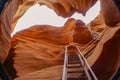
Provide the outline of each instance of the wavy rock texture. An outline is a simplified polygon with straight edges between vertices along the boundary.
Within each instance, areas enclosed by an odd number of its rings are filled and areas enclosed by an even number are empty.
[[[22,5],[19,6],[15,16],[13,20],[14,25],[18,18],[20,18],[25,12],[26,11],[30,8],[28,7],[30,7],[35,4],[38,3],[41,5],[45,5],[52,9],[59,15],[63,17],[67,17],[72,15],[74,12],[78,12],[83,14],[84,16],[86,13],[90,8],[91,7],[98,1],[96,0],[36,0],[38,1],[34,0],[20,0],[22,1]]]
[[[98,59],[93,66],[94,67],[92,67],[97,76],[99,80],[107,80],[111,78],[114,74],[115,72],[118,68],[120,64],[120,24],[118,25],[117,26],[113,28],[109,28],[109,27],[105,29],[104,33],[100,41],[95,49],[95,50],[91,56],[92,57],[90,57],[90,55],[88,60],[90,60],[90,58],[92,58],[95,59],[98,57]],[[92,59],[89,63],[93,63]],[[102,55],[99,55],[100,54]]]
[[[3,62],[6,58],[8,54],[8,52],[10,48],[9,43],[10,45],[10,34],[13,30],[18,20],[31,6],[36,4],[37,3],[42,4],[40,5],[45,5],[54,10],[55,10],[56,13],[61,16],[65,17],[70,16],[75,12],[82,13],[84,15],[86,12],[88,10],[95,4],[97,0],[12,0],[10,1],[9,1],[7,5],[4,9],[1,15],[0,22],[1,27],[0,28],[0,40],[1,44],[0,49],[1,49],[0,56],[0,61]],[[104,17],[105,23],[110,26],[112,26],[116,25],[120,21],[118,8],[117,7],[114,3],[113,0],[105,0],[107,1],[101,0],[101,10]],[[4,45],[4,48],[1,46]],[[105,4],[108,3],[107,5]],[[108,13],[110,14],[107,14]]]
[[[38,79],[44,80],[53,79],[51,73],[51,71],[55,70],[54,76],[54,79],[59,80],[61,80],[62,70],[63,67],[59,66],[62,65],[63,65],[64,53],[64,46],[74,43],[82,47],[87,46],[82,51],[84,54],[92,48],[90,47],[94,47],[95,44],[98,44],[93,52],[87,59],[89,63],[92,67],[98,78],[99,79],[105,80],[110,78],[116,70],[117,69],[120,62],[119,55],[120,55],[119,51],[120,41],[119,36],[120,30],[120,26],[118,25],[114,28],[105,27],[105,25],[104,22],[100,22],[100,21],[104,21],[100,18],[98,17],[92,22],[96,22],[96,28],[94,31],[95,32],[102,34],[100,39],[98,38],[101,41],[98,43],[93,43],[86,46],[89,42],[95,38],[95,35],[86,27],[82,21],[78,20],[70,19],[65,23],[64,27],[56,27],[48,25],[39,25],[33,26],[30,28],[19,32],[13,37],[12,41],[12,45],[10,53],[12,56],[9,56],[7,61],[6,62],[6,66],[10,65],[12,66],[7,67],[8,70],[10,74],[12,74],[13,77],[15,77],[15,75],[20,76],[15,80],[26,80]],[[97,20],[98,22],[98,23],[103,23],[100,25],[104,25],[104,27],[102,29],[98,27],[100,24],[99,24],[97,26]],[[105,66],[101,67],[99,67],[103,64],[107,64]],[[12,73],[13,69],[14,70],[16,71],[16,75],[15,72]],[[59,71],[59,73],[58,73],[55,71]],[[40,75],[45,75],[43,76],[38,76]],[[109,74],[110,75],[105,75],[105,74]]]
[[[10,47],[10,39],[11,39],[10,35],[12,31],[13,31],[16,24],[16,23],[21,16],[33,5],[35,5],[37,3],[41,4],[42,6],[43,4],[56,11],[58,15],[66,17],[71,15],[75,12],[77,11],[81,13],[85,14],[88,9],[92,6],[94,5],[97,0],[74,0],[76,1],[70,0],[10,0],[6,6],[5,7],[2,13],[1,12],[0,23],[0,61],[3,62],[4,62],[4,61],[8,55],[8,54]],[[5,45],[4,46],[4,47],[1,46]]]
[[[52,79],[57,80],[61,80],[62,78],[62,73],[63,65],[58,65],[60,66],[55,66],[44,69],[36,71],[33,72],[25,75],[21,77],[14,79],[17,80],[37,80],[35,79],[44,80],[54,80]]]
[[[37,25],[30,28],[26,30],[19,32],[13,37],[11,43],[10,40],[10,34],[14,28],[16,23],[21,16],[33,5],[37,3],[42,4],[40,5],[45,5],[52,9],[59,15],[63,17],[67,17],[72,15],[75,12],[81,13],[84,15],[89,8],[94,5],[97,0],[10,0],[8,4],[5,8],[1,15],[0,20],[0,61],[4,63],[10,75],[14,78],[17,76],[20,76],[16,79],[23,80],[38,79],[39,74],[40,75],[46,74],[44,79],[44,76],[40,76],[39,78],[46,80],[51,79],[52,76],[50,75],[53,70],[53,69],[57,71],[62,71],[61,68],[62,63],[63,65],[64,50],[64,46],[70,44],[74,44],[74,43],[84,48],[83,49],[82,51],[84,55],[85,54],[93,47],[97,44],[92,54],[87,57],[88,62],[92,67],[98,78],[98,79],[103,80],[108,80],[114,73],[119,66],[120,62],[120,23],[120,14],[118,8],[113,1],[114,0],[100,0],[101,2],[101,13],[103,17],[103,18],[99,16],[93,21],[88,25],[90,26],[92,31],[89,30],[84,24],[84,23],[79,20],[69,19],[66,23],[63,28],[57,28],[53,26],[47,25]],[[90,44],[88,44],[90,41],[95,39],[96,35],[98,35],[99,34],[97,42],[99,40],[101,41]],[[57,73],[56,72],[52,74],[56,77],[55,78],[59,80],[61,76],[61,72]],[[42,72],[47,72],[45,71],[48,70],[48,73],[44,73]],[[5,60],[7,56],[8,56],[7,60],[5,62]],[[112,26],[114,28],[108,28]],[[6,54],[8,54],[9,51],[9,56]],[[104,63],[104,66],[100,66],[103,65]],[[105,26],[108,25],[107,27]],[[11,49],[10,47],[11,44]]]
[[[91,30],[92,31],[100,33],[102,33],[106,27],[106,25],[104,21],[102,13],[100,13],[94,20],[90,22],[87,26],[89,26]]]
[[[109,26],[113,26],[113,27],[118,23],[120,22],[120,13],[118,9],[117,5],[114,4],[116,3],[112,2],[116,0],[100,0],[101,2],[101,11],[103,15],[105,23],[107,23],[105,24]],[[107,2],[107,6],[106,4]]]
[[[13,55],[10,61],[10,58],[9,61],[7,63],[11,62],[12,59],[14,61],[13,64],[12,64],[17,73],[17,76],[21,76],[28,73],[39,70],[52,66],[59,65],[63,64],[64,53],[64,49],[66,45],[68,45],[72,43],[74,43],[78,44],[82,46],[86,44],[93,39],[90,31],[85,25],[82,21],[78,20],[70,19],[65,23],[64,27],[55,27],[48,25],[37,25],[30,28],[17,33],[13,38],[12,41],[13,44],[12,47],[13,48],[15,49],[13,53],[10,53],[11,55],[14,54]]]
[[[10,48],[10,44],[11,36],[10,38],[11,31],[11,27],[12,23],[11,25],[13,17],[14,16],[18,6],[19,2],[16,0],[12,1],[11,2],[8,6],[7,4],[7,7],[4,7],[8,9],[4,9],[1,15],[0,20],[0,61],[3,62],[4,62],[4,61],[6,58],[8,54]]]
[[[59,80],[61,80],[62,71],[62,67],[58,66],[61,65],[63,65],[64,51],[64,46],[74,42],[81,47],[88,43],[92,39],[93,35],[90,35],[91,33],[87,27],[85,27],[84,23],[78,20],[77,21],[73,19],[69,19],[64,26],[60,28],[47,25],[34,26],[26,30],[19,32],[13,37],[12,42],[12,49],[16,49],[14,51],[9,54],[13,55],[8,61],[6,66],[8,65],[13,65],[13,67],[15,70],[17,74],[17,76],[21,76],[15,79],[18,80],[26,80],[39,79],[44,80],[53,79],[51,73],[51,71],[56,70],[54,71],[59,71],[59,73],[53,73],[54,77],[54,79]],[[102,33],[103,33],[102,37],[101,37],[100,41],[92,54],[87,58],[89,63],[89,64],[93,65],[92,67],[98,78],[99,79],[105,80],[110,78],[118,67],[120,60],[119,55],[120,57],[119,50],[120,42],[119,35],[120,31],[120,27],[119,25],[114,28],[112,28],[106,27]],[[88,33],[89,37],[88,42],[87,40],[85,44],[82,32],[85,34],[86,33]],[[8,69],[12,75],[10,66],[6,69]],[[80,36],[79,39],[74,39],[77,38],[73,36]],[[86,47],[86,48],[90,46],[94,44],[91,44]],[[103,64],[106,66],[100,67]],[[78,33],[77,35],[77,31],[82,33]],[[95,20],[100,18],[99,17],[94,20],[97,21]],[[43,76],[38,76],[40,75],[45,75]],[[84,51],[83,51],[84,54],[86,52]],[[105,74],[109,74],[110,75],[105,75]],[[86,51],[90,51],[88,50],[90,49],[86,50]],[[13,59],[13,63],[11,63],[12,61]],[[88,38],[88,36],[85,37]],[[86,31],[88,32],[83,32]],[[60,39],[55,39],[58,38]],[[84,31],[83,29],[84,27]]]

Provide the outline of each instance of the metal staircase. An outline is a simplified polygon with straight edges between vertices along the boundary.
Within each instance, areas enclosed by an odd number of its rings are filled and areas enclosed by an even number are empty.
[[[75,52],[69,53],[69,49],[68,51],[69,46],[66,46],[65,49],[65,53],[64,64],[63,73],[62,80],[97,80],[96,76],[95,75],[87,62],[85,58],[82,54],[78,46],[72,46],[76,48],[77,52]]]

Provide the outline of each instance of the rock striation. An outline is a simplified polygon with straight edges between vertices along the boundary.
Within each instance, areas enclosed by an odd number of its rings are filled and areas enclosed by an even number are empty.
[[[89,10],[91,6],[93,6],[96,2],[98,0],[86,0],[88,1],[82,0],[75,0],[77,1],[69,0],[10,0],[6,5],[4,9],[1,14],[0,21],[0,43],[1,41],[0,49],[1,53],[0,51],[0,61],[2,62],[6,61],[5,60],[8,55],[9,50],[10,48],[10,44],[9,46],[11,37],[10,35],[12,31],[13,31],[15,26],[17,22],[20,18],[29,8],[37,3],[41,5],[45,5],[52,9],[59,15],[63,17],[67,17],[72,15],[74,12],[78,12],[84,14],[85,14],[87,10]],[[1,46],[4,45],[4,47]]]
[[[98,1],[96,0],[74,0],[76,1],[70,0],[11,0],[13,1],[9,1],[8,4],[7,4],[2,12],[0,19],[0,23],[1,27],[0,32],[1,38],[0,36],[1,41],[0,39],[1,44],[0,49],[1,47],[0,61],[3,63],[6,58],[8,54],[10,47],[11,46],[7,44],[10,44],[10,39],[11,39],[10,35],[12,31],[13,31],[15,26],[17,22],[20,18],[29,8],[37,3],[41,5],[45,5],[54,10],[59,16],[66,17],[70,16],[74,13],[76,12],[81,13],[84,15],[85,15],[85,13]],[[113,0],[108,1],[110,0],[103,1],[105,0],[100,0],[101,2],[101,12],[103,15],[105,23],[109,26],[113,26],[120,22],[119,14],[119,11],[117,7],[113,1]],[[4,45],[4,48],[1,46]],[[105,4],[108,3],[108,5]],[[111,9],[108,8],[110,7]],[[106,13],[108,12],[109,14]]]
[[[9,59],[7,63],[11,62],[12,59],[14,61],[13,64],[11,64],[15,69],[17,73],[17,76],[20,76],[34,71],[38,70],[55,65],[61,65],[63,64],[64,56],[64,50],[65,46],[71,44],[71,43],[75,43],[80,45],[82,46],[86,44],[93,39],[90,30],[85,25],[82,21],[79,20],[69,19],[65,24],[63,27],[56,27],[48,25],[36,25],[31,27],[31,28],[18,32],[12,39],[11,44],[12,42],[12,46],[11,48],[15,49],[14,52],[13,52],[9,54],[13,55],[11,59]]]
[[[72,44],[79,45],[82,50],[83,54],[86,55],[96,44],[96,46],[92,53],[87,58],[87,59],[89,63],[92,67],[98,78],[98,79],[102,79],[105,80],[110,78],[114,73],[118,67],[119,63],[120,63],[119,56],[119,44],[120,40],[119,38],[120,28],[119,23],[116,27],[112,28],[107,27],[104,22],[102,18],[98,16],[98,17],[89,24],[91,28],[92,29],[87,28],[84,23],[80,20],[70,19],[67,21],[63,27],[58,27],[47,25],[36,25],[29,28],[25,30],[19,32],[15,35],[14,36],[11,41],[11,49],[8,58],[5,62],[6,67],[8,71],[11,75],[12,77],[19,76],[16,80],[22,80],[27,79],[29,80],[29,78],[34,79],[38,76],[44,74],[44,76],[40,76],[39,78],[41,79],[48,80],[47,76],[48,77],[52,79],[54,79],[50,75],[50,73],[53,69],[57,71],[61,70],[55,77],[59,80],[61,79],[62,68],[64,68],[60,66],[63,65],[64,57],[64,47],[67,45]],[[98,42],[93,41],[97,36],[98,36],[97,41]],[[105,66],[101,67],[99,67],[103,64],[107,64]],[[108,75],[102,75],[103,73],[106,74],[110,74]],[[56,66],[61,68],[60,69],[56,68]],[[15,74],[10,73],[12,72],[13,70]],[[100,25],[103,25],[100,27],[96,27]],[[57,73],[53,73],[54,76]],[[97,25],[92,25],[94,23]],[[89,44],[92,40],[93,42]],[[7,68],[8,65],[12,65],[8,67]],[[48,72],[45,71],[48,70]]]
[[[98,79],[103,80],[108,80],[112,77],[119,67],[120,61],[120,17],[119,6],[113,1],[115,0],[100,0],[101,4],[101,11],[99,16],[97,17],[91,22],[86,26],[81,20],[69,19],[62,28],[49,25],[37,25],[33,26],[30,28],[19,32],[11,39],[10,35],[14,28],[17,22],[20,18],[31,6],[36,4],[37,3],[41,5],[39,6],[45,5],[50,8],[54,10],[59,16],[66,17],[71,16],[71,15],[76,12],[84,14],[83,15],[95,4],[97,0],[10,0],[6,6],[5,7],[1,14],[0,21],[0,60],[5,66],[10,75],[13,79],[19,80],[23,80],[38,79],[36,78],[47,80],[53,79],[51,73],[52,71],[55,79],[57,80],[61,80],[61,74],[64,57],[64,48],[65,46],[70,44],[79,45],[88,62],[94,71],[98,78]],[[87,54],[89,52],[92,54]],[[43,76],[38,76],[40,75],[45,75]]]

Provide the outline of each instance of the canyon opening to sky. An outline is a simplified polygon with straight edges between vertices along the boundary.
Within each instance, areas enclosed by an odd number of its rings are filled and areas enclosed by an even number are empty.
[[[13,32],[11,35],[12,37],[15,33],[16,35],[16,32],[26,29],[34,25],[50,25],[59,27],[63,26],[66,21],[70,18],[78,19],[82,20],[85,24],[87,24],[93,20],[99,13],[100,9],[100,3],[98,0],[97,3],[87,12],[85,16],[82,16],[84,15],[78,13],[74,13],[71,17],[64,18],[60,16],[59,16],[55,13],[56,12],[46,6],[42,5],[42,6],[38,4],[35,5],[28,9],[24,15],[19,19]]]

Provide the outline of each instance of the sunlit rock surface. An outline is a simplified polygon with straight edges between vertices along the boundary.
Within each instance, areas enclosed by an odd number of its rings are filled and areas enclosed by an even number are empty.
[[[12,44],[12,48],[15,48],[14,52],[9,54],[14,54],[13,58],[11,60],[13,59],[13,66],[17,72],[17,75],[20,76],[25,74],[31,72],[45,68],[52,66],[57,65],[63,64],[64,52],[64,50],[65,46],[70,44],[73,43],[73,42],[82,46],[86,44],[87,43],[92,40],[92,35],[90,31],[85,25],[82,21],[79,20],[69,19],[65,24],[63,27],[55,27],[47,25],[40,25],[32,26],[31,28],[18,32],[13,38],[11,42]]]
[[[0,61],[3,62],[4,62],[4,61],[8,55],[8,54],[10,47],[10,39],[11,39],[10,35],[12,31],[13,31],[16,24],[18,20],[29,8],[37,3],[41,5],[45,5],[52,9],[59,15],[64,17],[71,16],[74,12],[78,12],[84,14],[95,4],[97,0],[74,0],[76,1],[70,0],[12,0],[10,1],[9,1],[7,5],[5,7],[1,15],[0,20],[0,45],[1,43],[0,48]],[[4,46],[4,47],[1,46],[5,45]]]
[[[52,9],[60,16],[65,17],[70,16],[75,12],[82,13],[83,15],[95,4],[97,0],[74,0],[76,1],[70,0],[49,0],[51,1],[47,0],[12,0],[10,1],[9,1],[2,13],[1,15],[0,26],[1,24],[0,31],[0,40],[1,44],[0,49],[1,47],[0,61],[3,62],[6,58],[8,54],[9,48],[10,50],[10,45],[8,45],[10,42],[10,38],[11,40],[10,35],[12,31],[13,31],[16,24],[18,20],[31,6],[37,4],[35,3],[39,3],[42,7],[42,5],[45,5]],[[109,0],[103,1],[105,0],[100,0],[101,2],[101,10],[104,17],[105,22],[107,25],[111,25],[113,26],[120,22],[119,17],[119,12],[114,3],[112,0],[110,0],[110,3]],[[108,3],[109,2],[108,6],[107,4],[106,6],[106,2]],[[1,46],[4,45],[4,48]],[[111,7],[111,9],[108,8]],[[106,13],[108,12],[109,14]],[[114,12],[113,14],[111,13]]]
[[[55,66],[47,68],[41,70],[35,71],[31,73],[29,73],[21,77],[14,79],[17,80],[39,80],[37,79],[42,80],[54,80],[52,79],[57,80],[62,80],[62,75],[63,65],[57,65],[59,66]]]
[[[88,24],[89,28],[90,26],[91,31],[93,31],[101,33],[103,32],[106,26],[105,21],[104,23],[103,15],[100,13],[95,19]]]
[[[57,28],[53,26],[47,25],[39,25],[33,26],[30,28],[26,30],[19,32],[11,39],[10,35],[14,28],[16,23],[21,16],[33,5],[37,3],[41,5],[45,5],[52,9],[60,16],[65,17],[70,16],[75,12],[81,13],[84,15],[88,9],[89,9],[95,4],[96,0],[10,0],[8,4],[5,8],[1,15],[0,20],[0,60],[2,63],[4,62],[6,68],[10,75],[14,78],[17,76],[16,80],[26,80],[35,79],[33,80],[40,78],[40,79],[53,80],[51,77],[53,77],[53,76],[49,74],[53,71],[54,78],[55,79],[57,80],[61,79],[62,68],[64,55],[64,49],[65,45],[72,44],[78,45],[85,48],[82,48],[83,55],[90,51],[92,47],[96,47],[95,48],[92,53],[87,58],[88,62],[94,71],[97,76],[99,80],[109,80],[113,75],[119,66],[120,62],[120,13],[118,9],[118,8],[113,1],[114,0],[100,0],[101,2],[101,14],[93,21],[89,24],[87,26],[91,27],[91,32],[89,28],[88,28],[79,20],[70,19],[63,27],[64,28]],[[97,42],[87,45],[90,41],[95,39],[98,34]],[[57,74],[56,71],[61,71]],[[43,76],[38,76],[40,75],[45,75]],[[46,73],[44,72],[49,71]]]
[[[105,25],[103,21],[103,19],[98,16],[95,20],[91,23],[89,25],[93,24],[93,22],[96,23],[97,24],[89,27],[94,27],[96,26],[96,28],[91,30],[85,26],[83,22],[79,20],[69,19],[65,24],[63,27],[56,27],[48,25],[37,25],[33,26],[30,28],[19,32],[13,37],[11,42],[12,44],[11,49],[9,54],[12,56],[8,56],[8,60],[6,60],[6,66],[10,65],[12,66],[6,67],[11,76],[15,77],[15,75],[20,76],[15,80],[21,80],[28,79],[26,80],[33,79],[41,79],[46,80],[53,79],[51,73],[51,71],[56,70],[54,71],[59,71],[59,73],[53,73],[55,79],[57,80],[61,80],[62,70],[64,68],[59,66],[63,65],[64,58],[64,48],[66,45],[73,44],[79,45],[81,47],[87,46],[82,50],[83,54],[85,54],[95,45],[97,45],[93,52],[87,59],[89,63],[92,67],[98,78],[101,79],[105,80],[110,78],[118,67],[119,63],[120,63],[119,56],[120,56],[119,49],[119,41],[120,43],[119,35],[120,31],[120,27],[119,23],[115,28],[110,28]],[[98,39],[99,43],[97,42],[87,45],[90,41],[94,40],[97,36],[94,35],[99,35]],[[98,27],[97,26],[102,25],[104,26],[100,28]],[[105,66],[101,67],[100,66],[102,65],[105,64]],[[44,76],[40,76],[38,75],[43,75],[44,73]],[[105,74],[109,74],[110,75],[105,75]],[[15,71],[12,73],[10,72]]]

